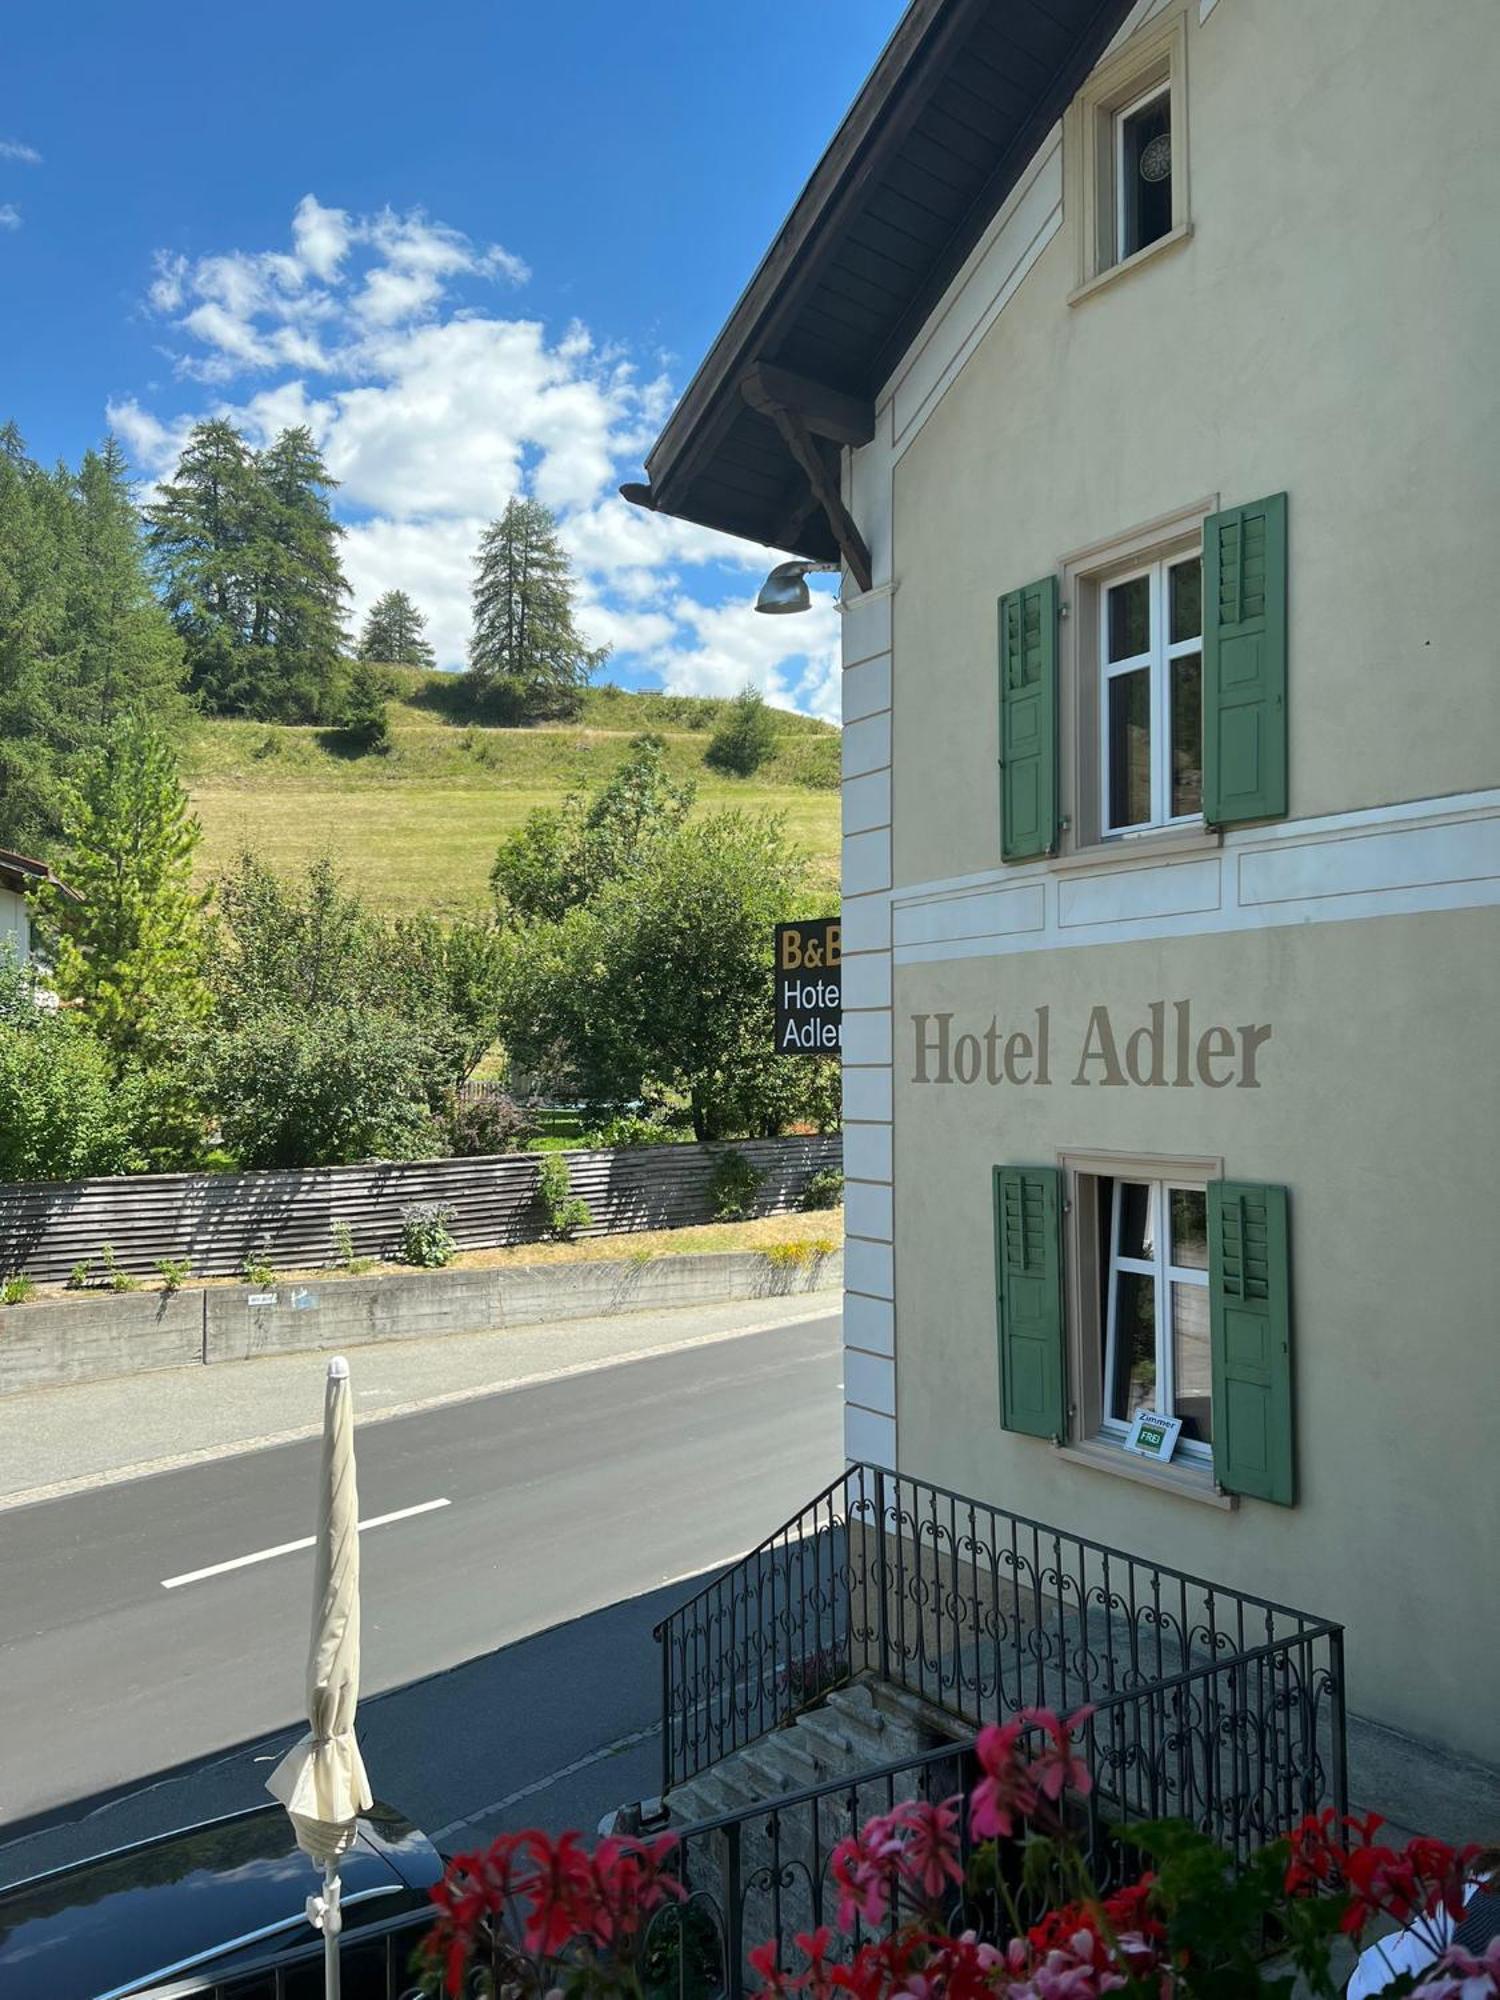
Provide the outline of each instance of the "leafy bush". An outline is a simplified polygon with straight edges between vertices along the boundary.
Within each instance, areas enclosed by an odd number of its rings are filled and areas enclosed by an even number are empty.
[[[263,1251],[247,1253],[242,1263],[241,1274],[243,1282],[251,1286],[262,1289],[276,1282],[276,1273],[268,1255]]]
[[[743,777],[750,776],[773,755],[777,747],[775,723],[758,689],[748,686],[729,703],[705,750],[705,762],[714,769]]]
[[[583,1198],[572,1195],[567,1161],[560,1153],[543,1156],[538,1173],[536,1200],[544,1219],[545,1234],[554,1240],[571,1241],[592,1224],[591,1211]]]
[[[668,1145],[681,1142],[688,1135],[651,1116],[634,1113],[624,1113],[613,1117],[585,1134],[581,1143],[587,1147],[610,1150]]]
[[[374,1008],[329,1007],[307,1012],[288,1006],[258,1010],[235,1028],[212,1035],[209,1046],[210,1094],[218,1109],[222,1138],[244,1169],[342,1164],[371,1159],[418,1157],[433,1148],[433,1128],[428,1106],[432,1051],[423,1025]]]
[[[34,1280],[24,1273],[13,1273],[0,1281],[0,1305],[10,1306],[24,1303],[34,1296],[37,1288]]]
[[[401,1261],[424,1268],[440,1268],[450,1263],[458,1248],[449,1226],[453,1219],[453,1209],[445,1204],[421,1203],[403,1209],[399,1251]]]
[[[715,1163],[709,1186],[710,1207],[716,1220],[737,1221],[748,1219],[753,1213],[754,1199],[765,1178],[740,1151],[731,1149],[721,1153]]]
[[[834,1168],[822,1168],[809,1175],[798,1206],[805,1212],[833,1209],[841,1204],[844,1194],[844,1176],[841,1170]]]
[[[169,1294],[178,1292],[187,1278],[191,1276],[191,1266],[187,1261],[165,1258],[157,1261],[156,1269],[162,1280],[162,1290]]]
[[[446,1135],[453,1155],[464,1158],[483,1157],[521,1150],[537,1130],[533,1114],[508,1094],[496,1094],[454,1103],[446,1118]]]
[[[65,1283],[65,1289],[76,1291],[87,1289],[91,1286],[92,1280],[91,1260],[81,1258],[71,1267],[69,1275]]]
[[[134,1071],[120,1072],[99,1040],[80,1017],[36,1006],[12,968],[0,968],[0,1079],[0,1181],[71,1179],[133,1171],[143,1164],[133,1133],[141,1088]],[[25,995],[25,1006],[9,1004],[12,991]]]

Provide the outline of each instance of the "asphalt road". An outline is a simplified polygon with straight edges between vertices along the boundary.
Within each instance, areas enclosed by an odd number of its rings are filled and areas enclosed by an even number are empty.
[[[436,1832],[526,1818],[581,1824],[594,1807],[654,1790],[657,1663],[649,1627],[695,1578],[763,1537],[839,1470],[840,1321],[833,1315],[368,1425],[358,1440],[361,1520],[400,1515],[363,1535],[363,1735],[376,1789]],[[0,1882],[148,1830],[253,1801],[279,1744],[298,1728],[313,1559],[307,1549],[267,1554],[311,1531],[319,1447],[311,1439],[12,1510],[0,1517]]]

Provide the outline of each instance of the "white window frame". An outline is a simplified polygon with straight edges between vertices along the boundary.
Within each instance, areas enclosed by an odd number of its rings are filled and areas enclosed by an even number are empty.
[[[1066,115],[1064,179],[1082,198],[1076,202],[1070,192],[1064,206],[1076,236],[1076,283],[1067,300],[1072,307],[1190,239],[1192,230],[1189,202],[1186,73],[1188,24],[1186,0],[1169,0],[1166,14],[1145,25],[1091,75]],[[1170,93],[1172,227],[1153,243],[1124,257],[1120,255],[1118,143],[1117,114],[1155,95],[1164,85]]]
[[[1170,77],[1154,84],[1113,113],[1113,176],[1115,195],[1114,263],[1120,263],[1154,245],[1142,245],[1133,250],[1127,247],[1127,221],[1125,155],[1125,125],[1130,118],[1159,100],[1167,99],[1168,131],[1172,136],[1172,91]]]
[[[1172,1286],[1183,1282],[1208,1290],[1209,1270],[1176,1265],[1171,1262],[1170,1196],[1177,1191],[1206,1195],[1206,1183],[1178,1179],[1150,1180],[1124,1172],[1112,1178],[1110,1232],[1100,1434],[1123,1444],[1130,1423],[1111,1415],[1109,1403],[1115,1376],[1118,1281],[1121,1274],[1149,1275],[1154,1281],[1156,1352],[1155,1409],[1162,1414],[1175,1414],[1176,1388],[1171,1316]],[[1148,1188],[1148,1227],[1155,1254],[1150,1259],[1127,1257],[1120,1253],[1121,1190],[1126,1184]],[[1194,1462],[1212,1464],[1212,1444],[1180,1437],[1175,1456]]]
[[[1196,557],[1202,565],[1201,546],[1197,551],[1188,546],[1152,561],[1101,579],[1099,587],[1099,626],[1100,698],[1099,702],[1100,840],[1109,841],[1172,828],[1202,826],[1203,808],[1188,814],[1172,815],[1171,664],[1177,658],[1203,653],[1202,611],[1197,636],[1173,642],[1169,638],[1169,570]],[[1120,675],[1149,668],[1151,767],[1151,810],[1149,819],[1122,826],[1111,825],[1110,683]],[[1150,643],[1147,651],[1118,661],[1109,661],[1109,601],[1112,590],[1144,575],[1150,579],[1149,602]]]

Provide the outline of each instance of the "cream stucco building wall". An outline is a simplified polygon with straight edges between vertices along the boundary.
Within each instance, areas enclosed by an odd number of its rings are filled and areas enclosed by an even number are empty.
[[[1118,41],[1174,31],[1185,82],[1189,234],[1078,301],[1085,161],[1079,107],[1052,134],[881,397],[876,441],[852,456],[848,493],[874,557],[875,589],[847,606],[844,632],[848,1451],[1346,1622],[1354,1710],[1500,1761],[1500,1553],[1500,1373],[1491,1248],[1500,1123],[1492,1024],[1500,981],[1500,659],[1486,553],[1500,527],[1500,147],[1500,12],[1486,1],[1279,0],[1144,1]],[[1001,1428],[989,1177],[996,1163],[1051,1164],[1083,1151],[1216,1158],[1228,1176],[1286,1185],[1292,1214],[1298,1503],[1217,1505],[1105,1471]],[[996,599],[1088,548],[1175,512],[1283,492],[1289,496],[1289,817],[1172,850],[1108,850],[1009,867],[1000,862]],[[1089,1010],[1105,1004],[1123,1032],[1177,997],[1203,1022],[1270,1024],[1255,1088],[1111,1088],[1071,1082]],[[1024,1026],[1049,1008],[1053,1076],[1048,1086],[916,1083],[912,1016],[950,1011],[957,1027]],[[1063,641],[1064,810],[1078,825],[1069,719],[1078,662]]]

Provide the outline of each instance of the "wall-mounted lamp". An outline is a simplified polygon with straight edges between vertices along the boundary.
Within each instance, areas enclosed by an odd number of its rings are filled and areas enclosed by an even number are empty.
[[[773,615],[805,612],[811,607],[811,595],[806,580],[808,573],[838,573],[841,567],[839,563],[792,559],[776,566],[769,574],[758,595],[755,605],[756,611]]]

